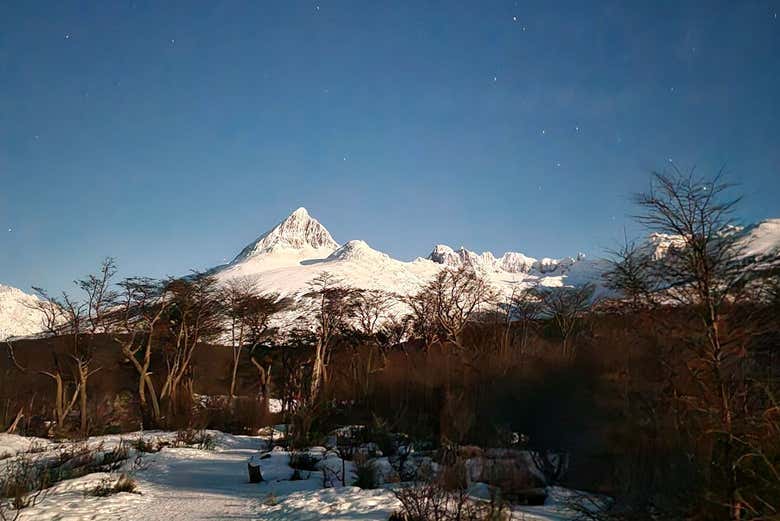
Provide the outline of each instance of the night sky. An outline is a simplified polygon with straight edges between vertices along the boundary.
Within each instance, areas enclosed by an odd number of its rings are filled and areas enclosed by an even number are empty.
[[[600,255],[623,236],[624,225],[632,232],[630,194],[647,187],[649,171],[675,165],[707,175],[723,167],[745,197],[740,216],[745,223],[780,215],[780,2],[421,2],[139,2],[0,2],[0,281],[27,290],[34,284],[60,291],[74,278],[94,270],[103,256],[115,255],[124,275],[162,276],[220,264],[296,208],[304,205],[341,243],[357,238],[401,260],[427,255],[435,243],[497,253],[513,249],[533,256]]]

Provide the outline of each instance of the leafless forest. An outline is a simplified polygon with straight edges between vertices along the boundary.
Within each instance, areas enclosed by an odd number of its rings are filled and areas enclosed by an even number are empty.
[[[739,200],[728,199],[728,186],[721,178],[701,179],[678,172],[653,176],[651,190],[636,196],[636,219],[650,231],[677,235],[681,242],[659,256],[630,240],[613,251],[604,282],[608,297],[589,286],[517,290],[512,296],[499,294],[471,268],[445,269],[415,294],[403,295],[346,287],[327,273],[312,281],[303,301],[294,301],[243,281],[219,286],[208,272],[163,281],[140,277],[117,280],[116,262],[107,258],[95,273],[77,281],[72,293],[54,296],[38,288],[47,334],[40,338],[7,342],[0,357],[0,427],[11,432],[46,437],[74,437],[146,429],[212,429],[250,434],[267,425],[289,424],[291,447],[309,447],[338,426],[365,424],[372,438],[389,453],[392,438],[400,433],[434,452],[446,468],[457,469],[459,459],[478,450],[523,448],[531,450],[547,482],[605,494],[614,500],[599,513],[583,509],[583,516],[604,519],[778,519],[780,508],[780,270],[777,258],[746,258],[730,228],[739,214]],[[528,478],[496,473],[505,493],[533,488]]]

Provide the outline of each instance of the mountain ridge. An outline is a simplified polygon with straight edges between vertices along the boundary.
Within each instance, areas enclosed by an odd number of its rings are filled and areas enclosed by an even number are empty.
[[[272,291],[299,299],[308,289],[308,283],[323,272],[329,272],[347,284],[362,289],[379,289],[398,294],[408,294],[417,290],[443,268],[468,265],[476,269],[499,290],[509,294],[519,287],[577,285],[588,283],[600,283],[602,274],[609,264],[603,258],[590,259],[579,253],[575,257],[552,258],[534,258],[519,252],[507,252],[498,257],[489,252],[476,253],[463,247],[457,250],[443,244],[436,244],[427,257],[419,257],[411,261],[401,261],[373,248],[364,240],[351,240],[341,245],[335,241],[328,230],[302,206],[243,248],[230,263],[212,268],[209,272],[221,283],[237,277],[251,279],[262,291]],[[41,321],[40,311],[34,309],[38,298],[13,287],[0,284],[0,340],[8,337],[30,335],[40,331]],[[739,230],[746,254],[757,255],[780,251],[780,219],[768,219]],[[679,244],[681,238],[657,233],[648,235],[643,244],[656,257],[663,256],[669,248]]]

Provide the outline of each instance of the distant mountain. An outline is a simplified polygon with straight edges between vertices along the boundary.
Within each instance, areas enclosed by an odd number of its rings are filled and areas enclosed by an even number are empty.
[[[473,267],[498,289],[508,294],[516,287],[578,285],[591,282],[600,285],[602,274],[608,265],[605,259],[588,259],[582,254],[561,258],[533,258],[519,252],[508,252],[498,257],[489,252],[477,253],[462,247],[457,250],[442,244],[436,245],[427,257],[406,262],[394,259],[386,254],[373,249],[363,240],[352,240],[340,247],[325,227],[303,208],[299,208],[274,228],[243,249],[231,263],[215,268],[212,272],[222,281],[242,277],[257,281],[259,287],[293,297],[302,295],[308,288],[307,283],[323,272],[329,272],[350,286],[366,289],[379,289],[401,294],[414,292],[445,266],[455,267],[465,265]],[[780,219],[772,219],[738,231],[747,255],[758,256],[780,250]],[[680,244],[680,237],[652,233],[644,244],[659,259],[669,248]]]
[[[588,259],[582,254],[561,258],[533,258],[518,252],[508,252],[498,257],[489,252],[477,253],[462,247],[457,250],[442,244],[436,245],[428,256],[409,261],[400,261],[374,249],[362,240],[351,240],[342,245],[336,242],[326,228],[303,208],[298,208],[285,219],[241,250],[230,263],[213,268],[210,272],[221,282],[241,277],[255,282],[262,291],[273,291],[289,297],[300,298],[308,289],[308,283],[323,272],[329,272],[345,284],[362,289],[379,289],[403,295],[415,292],[445,266],[469,265],[475,269],[499,290],[509,294],[516,288],[540,285],[549,286],[578,285],[589,283],[600,285],[601,275],[609,264],[603,259]],[[38,299],[17,289],[0,285],[0,337],[28,335],[37,332],[41,326],[40,312],[30,308]],[[770,219],[738,231],[746,256],[760,256],[780,251],[780,219]],[[643,244],[657,259],[665,255],[669,248],[680,244],[680,237],[652,233]]]
[[[496,259],[490,251],[479,254],[463,248],[456,251],[445,245],[437,245],[427,257],[407,262],[394,259],[372,248],[363,240],[352,240],[340,247],[324,226],[315,219],[303,208],[299,208],[275,227],[244,248],[231,263],[215,268],[211,271],[222,281],[240,277],[256,280],[260,288],[294,297],[302,295],[308,288],[307,283],[323,272],[329,272],[350,286],[366,289],[378,289],[401,294],[414,292],[445,266],[458,266],[467,264],[475,268],[498,288],[509,293],[514,287],[540,284],[552,286],[567,284],[580,284],[598,279],[605,263],[586,259],[583,254],[559,259],[544,258],[536,259],[517,252],[509,252]]]

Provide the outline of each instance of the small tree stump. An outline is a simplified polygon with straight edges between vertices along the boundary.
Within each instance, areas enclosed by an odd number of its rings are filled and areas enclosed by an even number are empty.
[[[247,464],[248,468],[249,479],[250,483],[258,483],[263,481],[262,469],[260,464],[260,460],[259,456],[253,455],[249,460]]]

